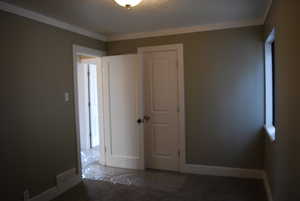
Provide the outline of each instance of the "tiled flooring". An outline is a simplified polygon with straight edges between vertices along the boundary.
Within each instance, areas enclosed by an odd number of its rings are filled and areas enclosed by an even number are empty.
[[[54,201],[267,201],[267,200],[262,180],[250,179],[244,179],[220,177],[198,175],[184,174],[153,170],[139,171],[105,167],[96,163],[88,165],[84,173],[86,179],[80,184]]]
[[[95,147],[91,149],[85,150],[81,150],[81,163],[83,171],[91,164],[92,164],[100,160],[100,147],[98,146],[96,147]],[[83,177],[85,178],[84,174]]]

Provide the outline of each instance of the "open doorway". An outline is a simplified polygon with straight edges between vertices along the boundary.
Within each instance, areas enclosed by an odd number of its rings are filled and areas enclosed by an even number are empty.
[[[85,172],[89,165],[96,162],[100,161],[100,129],[99,127],[104,125],[99,125],[99,109],[97,83],[97,58],[95,57],[86,56],[78,55],[78,75],[77,73],[78,81],[79,108],[80,128],[80,148],[82,172],[83,177],[85,177]]]
[[[143,145],[144,141],[143,134],[142,73],[140,63],[140,56],[134,55],[104,56],[103,52],[79,46],[74,46],[74,85],[76,116],[78,171],[82,178],[101,180],[102,176],[112,170],[107,167],[130,169],[144,169],[144,149]]]
[[[108,167],[128,169],[143,169],[147,168],[174,171],[181,171],[185,162],[184,108],[182,44],[154,47],[140,48],[138,54],[110,56],[81,54],[86,48],[75,48],[75,68],[76,118],[78,153],[80,174],[84,178],[103,178],[103,173]],[[92,174],[86,177],[85,172],[86,167],[88,171],[93,169]],[[88,166],[96,161],[100,162],[93,168]],[[144,129],[146,133],[146,138],[144,138]]]
[[[78,164],[78,173],[82,178],[86,178],[86,173],[91,165],[95,163],[105,165],[104,142],[103,125],[104,127],[103,118],[103,114],[102,110],[103,106],[102,92],[102,81],[101,62],[101,58],[104,54],[104,52],[92,49],[74,45],[73,49],[74,53],[74,86],[76,117],[77,148]]]

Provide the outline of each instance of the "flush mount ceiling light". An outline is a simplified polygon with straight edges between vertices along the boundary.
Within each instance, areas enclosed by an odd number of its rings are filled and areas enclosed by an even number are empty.
[[[140,3],[141,3],[142,0],[114,0],[115,2],[121,6],[129,9],[136,6]]]

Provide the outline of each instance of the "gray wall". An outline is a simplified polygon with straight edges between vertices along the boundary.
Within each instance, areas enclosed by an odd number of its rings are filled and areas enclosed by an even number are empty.
[[[274,26],[276,29],[276,42],[275,53],[276,57],[275,61],[276,75],[276,113],[277,117],[276,128],[276,142],[272,144],[268,138],[266,146],[265,167],[273,190],[274,201],[283,201],[300,200],[300,161],[299,157],[300,147],[300,137],[299,133],[300,127],[300,87],[299,75],[300,73],[300,62],[299,58],[300,46],[300,29],[299,25],[300,13],[300,0],[273,0],[273,5],[267,21],[265,25],[265,34],[266,36]]]
[[[75,127],[73,95],[69,103],[64,103],[64,92],[67,91],[73,94],[73,69],[72,45],[76,44],[104,50],[105,44],[101,42],[66,31],[0,11],[0,36],[1,40],[0,47],[0,84],[1,94],[0,109],[1,124],[0,128],[1,182],[1,197],[7,200],[22,200],[22,193],[26,187],[30,190],[31,195],[36,195],[55,185],[55,176],[59,173],[77,166],[76,155]]]
[[[184,43],[185,79],[186,117],[187,159],[188,163],[206,165],[223,166],[241,168],[263,168],[264,146],[264,135],[262,131],[264,120],[264,90],[263,41],[263,26],[234,29],[187,34],[141,39],[110,42],[107,45],[108,54],[113,55],[132,53],[136,53],[138,47],[179,43]]]

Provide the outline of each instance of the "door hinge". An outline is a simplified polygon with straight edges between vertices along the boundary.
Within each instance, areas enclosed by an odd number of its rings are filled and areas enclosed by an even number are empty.
[[[105,146],[104,148],[105,154],[107,152],[107,148]]]
[[[180,110],[180,106],[177,106],[177,111],[179,114]]]
[[[178,157],[180,158],[181,153],[179,149],[177,152],[178,152]]]

